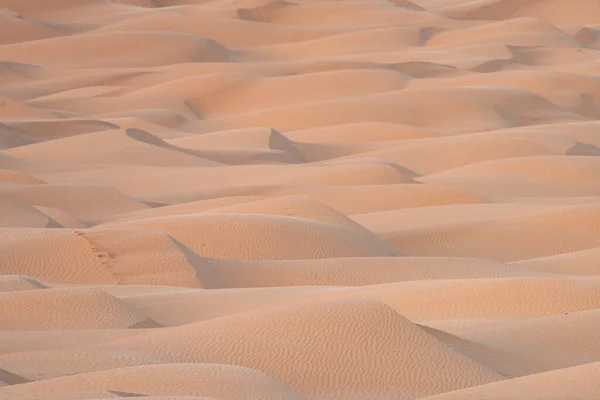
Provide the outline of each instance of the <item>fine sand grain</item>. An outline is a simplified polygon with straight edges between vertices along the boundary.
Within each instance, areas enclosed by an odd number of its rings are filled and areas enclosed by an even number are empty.
[[[94,400],[123,398],[157,400],[598,400],[600,389],[600,0],[0,0],[0,400]]]

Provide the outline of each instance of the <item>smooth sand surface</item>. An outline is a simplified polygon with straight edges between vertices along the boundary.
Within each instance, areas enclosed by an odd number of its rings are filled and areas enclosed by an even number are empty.
[[[92,400],[125,398],[157,400],[475,400],[598,400],[600,389],[600,0],[0,0],[0,400]]]

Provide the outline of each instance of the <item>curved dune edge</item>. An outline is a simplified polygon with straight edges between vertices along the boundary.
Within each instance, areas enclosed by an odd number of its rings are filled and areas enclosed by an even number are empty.
[[[600,392],[597,330],[600,320],[600,6],[597,0],[235,0],[3,0],[0,12],[0,400],[81,400],[106,399],[201,400],[568,399],[595,400]]]

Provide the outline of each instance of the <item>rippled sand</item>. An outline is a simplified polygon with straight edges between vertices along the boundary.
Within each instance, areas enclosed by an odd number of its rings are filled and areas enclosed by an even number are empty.
[[[75,400],[131,398],[154,400],[413,400],[597,400],[600,389],[600,0],[0,0],[0,398],[8,400]]]

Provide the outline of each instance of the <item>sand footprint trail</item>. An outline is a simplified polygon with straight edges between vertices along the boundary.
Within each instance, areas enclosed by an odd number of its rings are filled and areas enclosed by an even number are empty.
[[[10,400],[80,400],[130,398],[163,400],[246,399],[300,400],[469,399],[596,399],[600,390],[600,356],[596,331],[600,326],[600,135],[600,3],[595,0],[385,0],[356,1],[262,0],[23,0],[0,0],[0,398]]]

